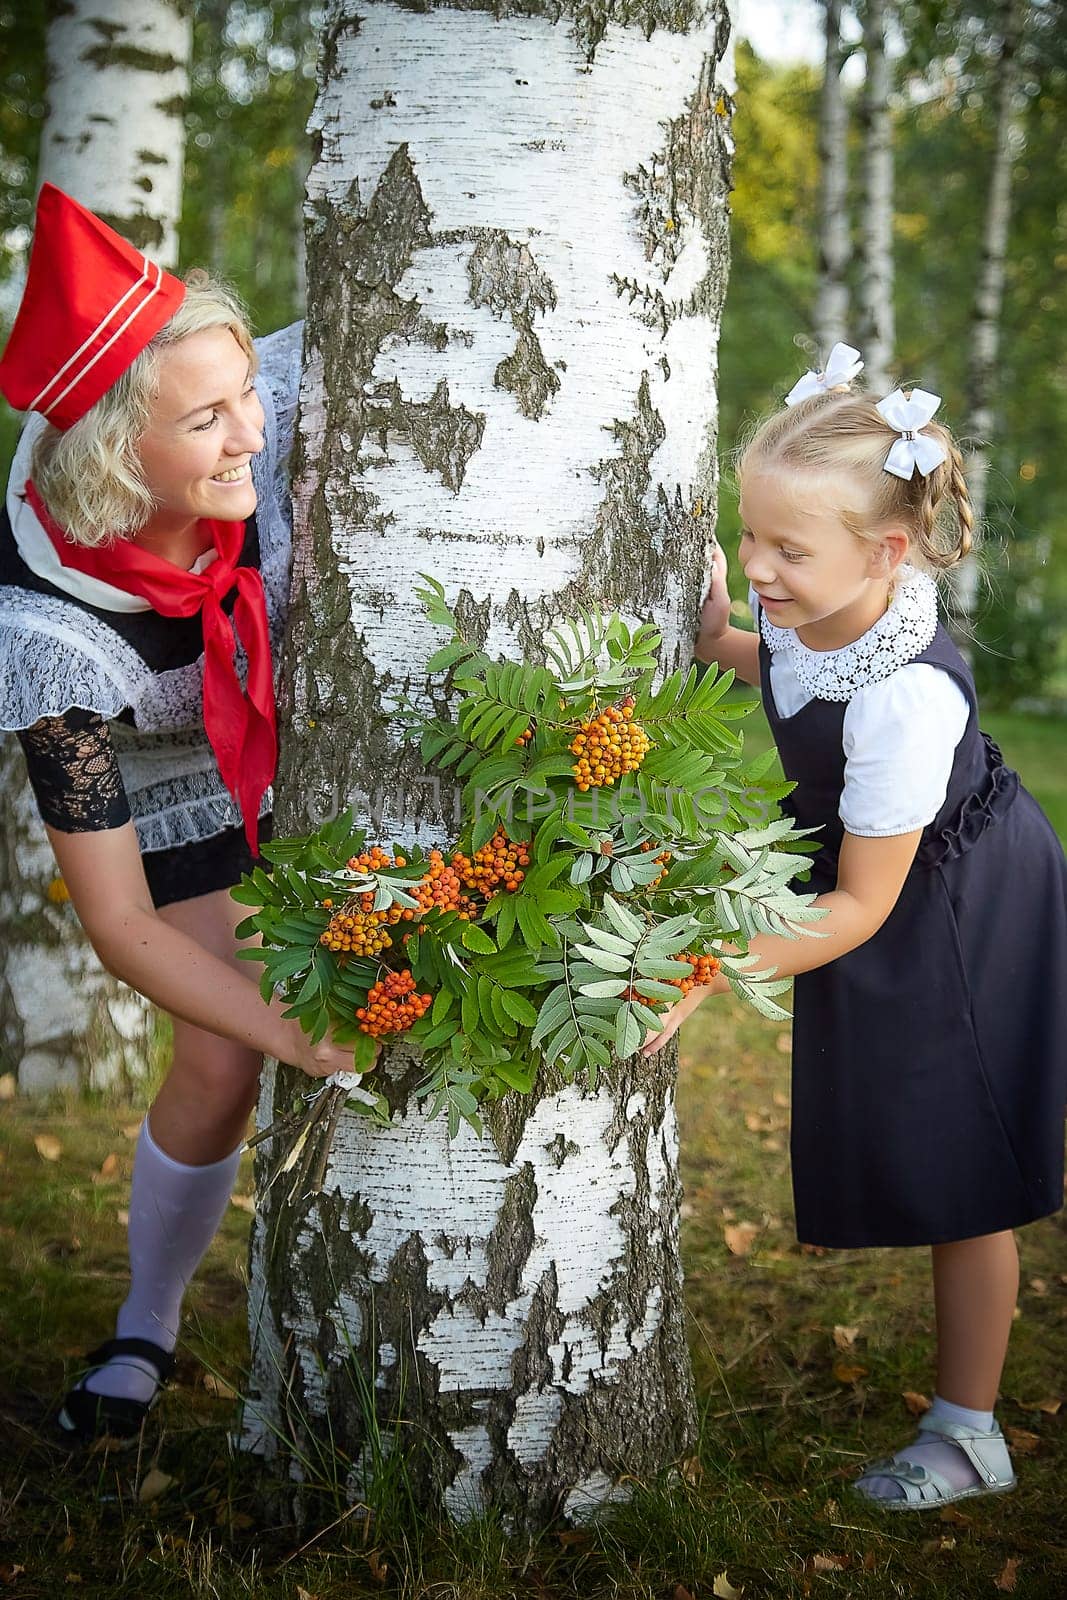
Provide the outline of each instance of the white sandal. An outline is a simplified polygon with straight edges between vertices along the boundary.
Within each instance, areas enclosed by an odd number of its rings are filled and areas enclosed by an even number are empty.
[[[919,1431],[946,1439],[958,1446],[977,1473],[980,1481],[962,1488],[955,1487],[941,1474],[915,1463],[887,1458],[870,1463],[851,1487],[869,1503],[890,1510],[923,1510],[982,1495],[1005,1493],[1014,1488],[1016,1481],[1007,1445],[999,1426],[989,1433],[981,1432],[937,1417],[925,1416],[919,1421]],[[894,1499],[872,1494],[862,1487],[865,1480],[877,1477],[888,1478],[901,1487],[902,1495]]]

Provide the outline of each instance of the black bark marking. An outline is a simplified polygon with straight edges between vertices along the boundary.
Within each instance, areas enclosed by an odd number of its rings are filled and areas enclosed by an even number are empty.
[[[555,371],[547,364],[539,341],[533,332],[525,328],[520,331],[517,346],[511,355],[500,362],[494,374],[495,387],[509,390],[515,395],[520,411],[528,418],[538,421],[551,397],[560,389],[560,380]]]
[[[149,253],[160,248],[163,242],[165,229],[162,220],[141,213],[134,215],[122,215],[99,209],[96,214],[107,224],[141,251]]]

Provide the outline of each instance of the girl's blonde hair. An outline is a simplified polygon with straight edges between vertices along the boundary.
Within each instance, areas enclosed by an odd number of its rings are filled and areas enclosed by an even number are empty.
[[[739,478],[747,471],[778,467],[846,478],[861,491],[862,504],[833,507],[846,527],[858,538],[874,544],[888,525],[904,526],[911,540],[908,559],[916,566],[940,572],[954,567],[970,552],[974,539],[975,519],[965,479],[962,453],[947,427],[932,421],[920,431],[943,445],[946,460],[924,477],[917,469],[908,481],[885,470],[885,460],[898,433],[878,412],[875,399],[864,392],[832,391],[811,396],[761,422],[739,452],[737,468]]]
[[[75,544],[95,548],[136,534],[147,522],[156,506],[141,467],[137,446],[148,425],[159,386],[159,352],[196,333],[216,327],[228,327],[255,368],[255,354],[244,308],[230,287],[195,269],[186,279],[186,295],[175,312],[126,371],[89,411],[66,431],[47,426],[33,444],[31,476],[48,511]]]

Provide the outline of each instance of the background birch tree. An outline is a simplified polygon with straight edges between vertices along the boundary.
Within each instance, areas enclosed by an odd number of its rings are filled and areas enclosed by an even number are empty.
[[[716,349],[727,262],[729,83],[720,73],[729,27],[721,0],[666,6],[525,6],[523,14],[338,0],[327,14],[308,206],[308,320],[296,480],[297,528],[277,814],[283,832],[298,831],[355,798],[376,837],[442,842],[454,832],[451,801],[399,747],[381,710],[392,692],[427,698],[422,663],[439,642],[412,595],[418,571],[440,579],[470,635],[493,653],[535,652],[547,622],[594,602],[652,618],[665,630],[669,666],[688,660],[716,494]],[[395,1058],[389,1083],[396,1124],[384,1132],[354,1114],[342,1119],[321,1200],[289,1212],[269,1190],[255,1224],[252,1292],[253,1394],[245,1412],[249,1446],[289,1453],[297,1477],[320,1452],[347,1465],[349,1495],[365,1491],[379,1426],[394,1438],[418,1496],[461,1517],[489,1503],[534,1524],[626,1494],[621,1477],[658,1471],[685,1451],[695,1423],[681,1295],[673,1060],[666,1051],[588,1094],[544,1080],[531,1098],[499,1106],[482,1141],[465,1126],[449,1147],[442,1118],[429,1123],[410,1094],[419,1072]],[[268,1078],[261,1110],[270,1118],[290,1086]]]
[[[967,456],[967,480],[977,523],[985,517],[991,446],[996,432],[995,408],[998,397],[998,365],[1011,211],[1013,168],[1023,149],[1022,103],[1020,97],[1020,47],[1028,0],[1003,0],[995,20],[999,41],[993,72],[996,129],[983,222],[982,241],[973,306],[967,377],[968,431],[972,443]],[[976,609],[979,575],[978,560],[972,555],[953,574],[955,595],[963,627],[968,627]]]
[[[895,336],[893,238],[893,133],[890,106],[890,68],[886,47],[886,23],[893,10],[884,0],[866,0],[863,19],[863,48],[865,60],[865,80],[860,106],[863,154],[863,230],[858,341],[866,363],[865,381],[873,392],[883,396],[890,390]]]
[[[848,338],[849,292],[847,277],[851,249],[848,204],[848,110],[841,77],[846,53],[841,34],[842,0],[823,0],[825,37],[824,72],[819,100],[818,137],[820,172],[818,215],[818,270],[814,325],[817,359],[825,359],[833,345]]]
[[[47,29],[48,115],[42,132],[39,175],[68,191],[167,267],[176,262],[191,24],[179,5],[168,0],[74,0],[56,11]],[[5,1069],[15,1072],[19,1089],[36,1094],[61,1086],[96,1086],[143,1074],[149,1062],[155,1025],[149,1005],[104,972],[75,918],[31,797],[20,747],[10,736],[0,744],[0,1048]]]

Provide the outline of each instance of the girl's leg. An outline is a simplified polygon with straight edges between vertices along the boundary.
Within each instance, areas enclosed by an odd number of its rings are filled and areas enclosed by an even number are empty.
[[[143,1126],[136,1153],[130,1204],[129,1243],[132,1288],[118,1315],[116,1337],[146,1339],[170,1352],[176,1343],[184,1291],[215,1234],[228,1202],[238,1166],[240,1146],[256,1096],[262,1061],[259,1054],[175,1018],[172,1065]],[[185,930],[216,955],[235,960],[234,924],[241,912],[223,892],[163,908],[160,915]],[[89,1392],[144,1402],[153,1398],[158,1376],[149,1362],[123,1354],[91,1374],[84,1386]]]
[[[1008,1344],[1018,1289],[1018,1257],[1014,1234],[1008,1231],[932,1247],[932,1261],[937,1334],[937,1388],[930,1415],[982,1433],[995,1428],[993,1413]],[[978,1474],[962,1450],[949,1440],[925,1434],[895,1454],[894,1460],[913,1463],[941,1475],[957,1490],[978,1485]],[[874,1499],[902,1498],[901,1486],[888,1476],[865,1475],[862,1489]]]

